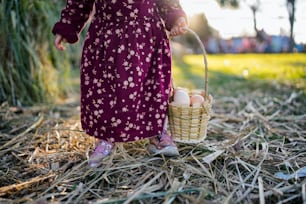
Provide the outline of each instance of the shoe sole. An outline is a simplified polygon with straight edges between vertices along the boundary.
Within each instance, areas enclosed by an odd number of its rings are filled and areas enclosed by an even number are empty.
[[[109,157],[112,152],[113,151],[109,152],[109,154],[105,155],[96,156],[96,157],[89,159],[88,160],[88,165],[93,168],[99,166],[101,162],[105,160],[105,159]]]
[[[177,147],[173,146],[167,146],[161,149],[157,149],[155,145],[149,144],[147,147],[147,149],[151,154],[156,155],[162,155],[172,157],[178,156],[180,155]]]

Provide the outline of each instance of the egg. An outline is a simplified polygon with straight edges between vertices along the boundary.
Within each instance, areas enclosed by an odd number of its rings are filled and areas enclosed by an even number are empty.
[[[174,96],[173,99],[174,103],[178,105],[189,106],[190,104],[190,98],[187,92],[187,91],[180,89],[179,90],[175,90]]]
[[[199,107],[202,106],[202,105],[204,101],[204,97],[198,94],[195,94],[191,96],[190,99],[191,106],[195,107]]]

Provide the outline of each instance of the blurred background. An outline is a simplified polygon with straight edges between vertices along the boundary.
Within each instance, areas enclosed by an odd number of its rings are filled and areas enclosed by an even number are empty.
[[[248,93],[255,88],[265,92],[266,88],[258,89],[259,86],[268,87],[273,83],[282,84],[278,87],[285,87],[305,90],[306,57],[305,53],[306,33],[305,27],[306,13],[306,0],[181,0],[181,5],[187,14],[190,27],[198,34],[208,53],[210,90],[217,96],[233,95],[235,91],[239,90],[238,94]],[[53,45],[54,37],[51,32],[54,23],[59,20],[60,11],[66,5],[66,0],[22,0],[18,1],[6,0],[0,0],[0,11],[0,104],[6,102],[10,104],[20,106],[64,101],[73,96],[79,97],[79,67],[82,44],[85,34],[85,30],[79,43],[67,46],[67,52],[58,52]],[[184,86],[190,89],[203,86],[203,58],[199,44],[192,35],[187,34],[183,36],[171,38],[173,57],[173,76],[178,86]],[[231,92],[225,91],[224,87],[231,90]]]
[[[306,1],[300,0],[218,0],[214,1],[208,0],[181,0],[182,6],[189,16],[189,21],[190,25],[201,37],[206,46],[209,53],[247,53],[245,52],[268,53],[295,52],[305,52],[306,34],[305,25],[306,15],[305,11],[306,7]]]

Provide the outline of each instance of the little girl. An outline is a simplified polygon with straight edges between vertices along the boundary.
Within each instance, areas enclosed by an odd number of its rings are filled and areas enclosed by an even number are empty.
[[[110,154],[115,142],[129,142],[148,138],[150,142],[150,151],[155,154],[159,153],[169,156],[178,155],[177,148],[172,139],[166,132],[165,127],[170,90],[171,66],[171,53],[166,29],[170,31],[170,35],[174,36],[183,34],[187,25],[186,16],[180,5],[178,0],[67,0],[67,5],[62,11],[60,21],[56,23],[52,31],[55,36],[55,46],[60,50],[64,50],[63,42],[74,43],[79,40],[79,35],[88,19],[92,16],[91,24],[87,33],[83,48],[80,71],[81,77],[81,119],[82,127],[86,133],[99,139],[95,149],[89,159],[90,166],[97,166],[102,159]]]

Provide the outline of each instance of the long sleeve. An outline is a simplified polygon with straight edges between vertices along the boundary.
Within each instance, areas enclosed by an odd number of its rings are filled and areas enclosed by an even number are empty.
[[[67,2],[66,7],[62,10],[60,19],[54,26],[52,30],[53,35],[54,34],[59,34],[61,35],[66,39],[68,43],[74,43],[78,41],[79,39],[79,35],[82,30],[84,27],[93,9],[94,0],[67,0]]]
[[[165,23],[167,29],[170,30],[172,28],[179,17],[185,17],[186,19],[186,15],[185,13],[181,7],[179,0],[157,0],[158,6],[159,11],[161,16]]]

